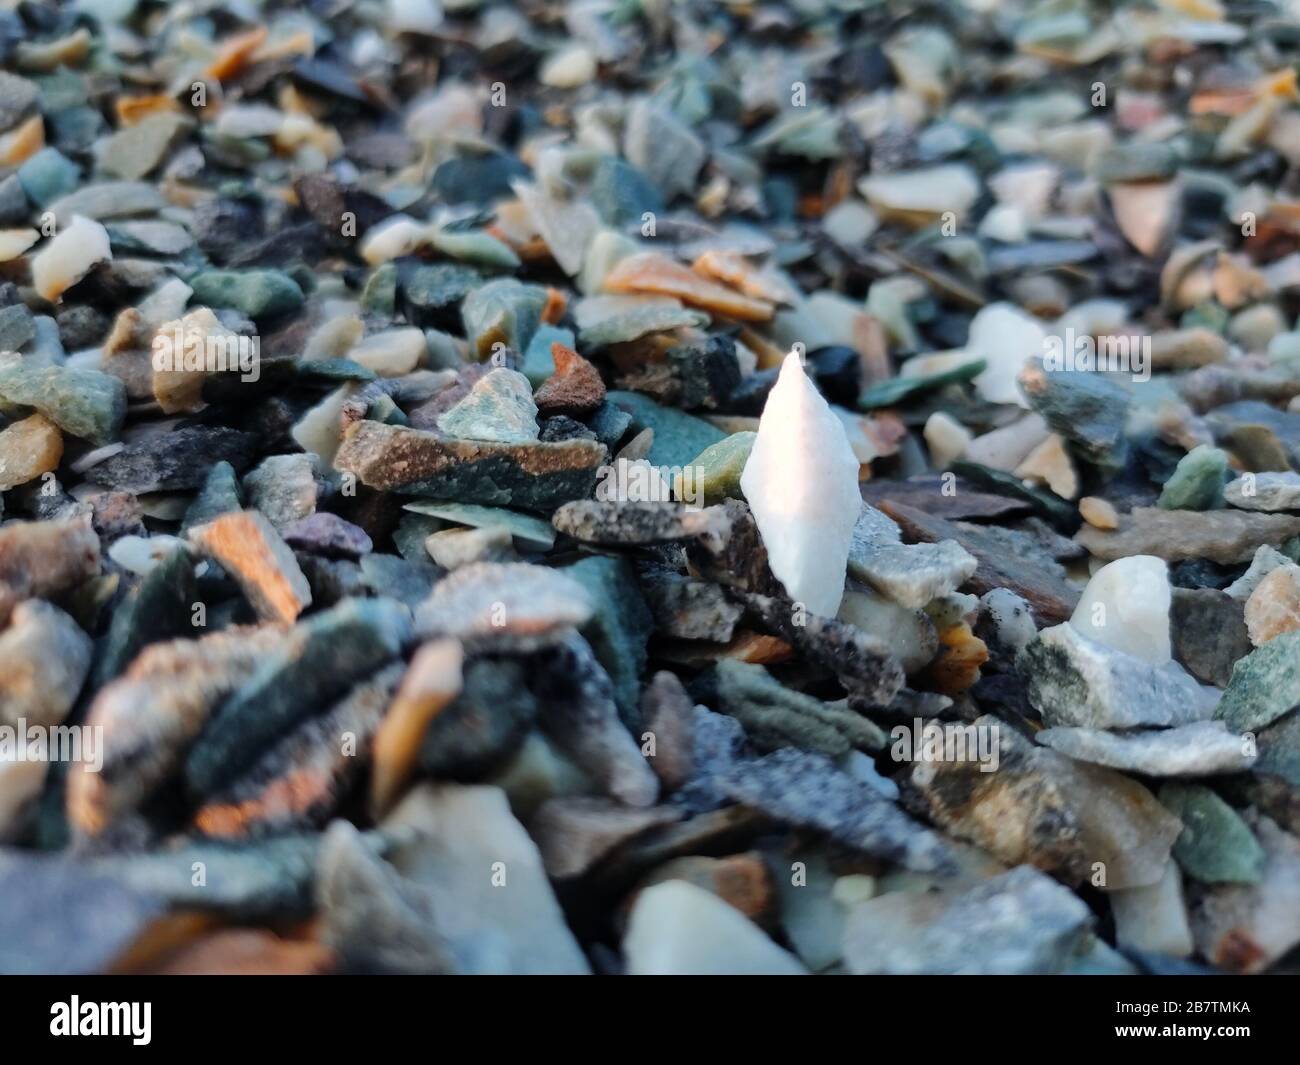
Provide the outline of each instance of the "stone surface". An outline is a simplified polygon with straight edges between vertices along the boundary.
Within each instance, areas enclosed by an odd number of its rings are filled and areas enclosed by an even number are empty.
[[[776,820],[820,831],[846,846],[917,871],[942,871],[951,867],[952,858],[942,837],[919,825],[875,790],[838,769],[824,756],[794,749],[781,749],[754,761],[738,762],[722,773],[718,782],[724,794],[734,800],[760,810]]]
[[[497,368],[480,378],[465,397],[449,410],[438,417],[438,427],[450,436],[462,439],[490,441],[504,443],[529,443],[538,439],[537,410],[531,386],[523,375],[513,370]]]
[[[266,517],[254,509],[224,514],[189,531],[189,539],[201,551],[218,562],[233,575],[257,612],[264,619],[286,623],[293,622],[312,601],[310,588],[291,551]]]
[[[582,625],[591,618],[595,608],[585,587],[560,572],[529,564],[481,562],[465,566],[436,584],[432,594],[415,612],[415,623],[421,635],[453,636],[465,640],[491,641],[495,636],[507,636],[528,644],[543,645],[562,636],[567,629]]]
[[[596,409],[605,399],[606,389],[598,371],[593,365],[570,348],[560,343],[553,343],[550,350],[556,371],[539,388],[534,397],[538,411],[547,416],[559,414],[579,417]]]
[[[1224,485],[1228,469],[1228,454],[1217,448],[1201,445],[1188,452],[1179,462],[1173,473],[1165,483],[1156,505],[1170,510],[1209,510],[1224,506]]]
[[[1069,622],[1083,635],[1110,648],[1136,656],[1158,668],[1171,660],[1170,623],[1171,592],[1165,562],[1153,556],[1139,555],[1116,560],[1098,569],[1088,582]]]
[[[684,880],[671,880],[641,890],[634,903],[622,944],[626,973],[637,976],[714,976],[801,975],[806,971],[798,959],[778,946],[744,915],[711,893]]]
[[[1250,653],[1252,647],[1245,624],[1242,603],[1223,591],[1212,588],[1173,588],[1170,617],[1171,648],[1174,659],[1202,683],[1226,687],[1236,661]]]
[[[33,408],[67,433],[98,445],[110,443],[118,437],[126,411],[126,390],[118,379],[94,370],[60,367],[30,368],[22,361],[14,363],[0,363],[0,401],[20,407]]]
[[[510,444],[495,442],[446,439],[433,433],[361,420],[346,428],[334,462],[337,469],[355,474],[360,482],[372,488],[452,502],[515,507],[548,512],[568,500],[587,497],[594,486],[598,469],[608,456],[604,445],[588,440]]]
[[[300,287],[284,272],[272,270],[210,270],[195,275],[189,282],[194,291],[194,299],[211,307],[233,308],[255,320],[273,319],[291,312],[302,305],[304,297]]]
[[[1253,745],[1218,721],[1200,721],[1165,729],[1116,733],[1090,728],[1054,727],[1041,730],[1035,736],[1036,741],[1075,759],[1154,777],[1196,777],[1239,772],[1249,769],[1255,760]]]
[[[1097,557],[1109,561],[1133,555],[1154,555],[1167,561],[1203,558],[1221,564],[1247,562],[1261,545],[1279,543],[1292,536],[1300,535],[1300,518],[1288,515],[1228,510],[1200,512],[1163,510],[1158,508],[1135,507],[1116,531],[1105,531],[1086,526],[1076,535],[1076,540]]]
[[[1187,876],[1203,883],[1260,883],[1266,855],[1250,828],[1236,811],[1208,787],[1197,784],[1170,783],[1161,786],[1159,800],[1182,821],[1184,828],[1173,848],[1174,857]]]
[[[1237,731],[1256,731],[1271,723],[1300,703],[1300,632],[1289,632],[1275,638],[1237,662],[1215,715]]]
[[[398,655],[411,636],[408,611],[392,600],[347,600],[330,610],[318,613],[289,631],[285,639],[264,653],[190,750],[185,761],[184,779],[191,796],[205,796],[231,783],[254,764],[270,746],[307,718],[321,713],[321,707]]]
[[[1193,910],[1193,930],[1198,950],[1211,963],[1230,971],[1250,973],[1260,971],[1282,956],[1300,941],[1300,842],[1266,817],[1258,814],[1248,821],[1264,850],[1265,860],[1261,882],[1251,885],[1221,885],[1210,889]]]
[[[71,216],[57,212],[55,207],[50,207],[56,218],[70,217],[67,225],[32,257],[32,282],[38,293],[47,300],[56,301],[70,288],[85,277],[95,266],[112,259],[109,237],[104,227],[92,219],[75,214]]]
[[[1093,728],[1123,728],[1178,725],[1208,719],[1215,709],[1192,678],[1172,664],[1157,667],[1144,660],[1082,636],[1072,624],[1043,629],[1017,656],[1017,669],[1027,682],[1029,699],[1049,726],[1077,726]]]
[[[63,453],[63,439],[57,426],[41,414],[35,414],[15,422],[0,431],[0,491],[6,491],[35,479],[57,468]]]
[[[1224,496],[1227,504],[1240,509],[1270,512],[1284,511],[1300,509],[1300,472],[1272,472],[1248,473],[1229,482],[1224,489]]]
[[[1244,617],[1251,642],[1258,647],[1279,635],[1300,629],[1300,565],[1283,565],[1268,573],[1251,593],[1245,604]]]
[[[388,858],[398,873],[427,897],[437,930],[445,940],[458,972],[469,974],[567,975],[589,973],[589,966],[567,925],[545,874],[537,847],[512,815],[500,788],[428,784],[411,792],[383,823],[386,830],[407,835],[409,841],[398,846]],[[491,877],[495,863],[505,863],[508,890],[484,889],[484,876]]]
[[[853,974],[1042,975],[1061,972],[1085,951],[1093,918],[1085,903],[1038,871],[1024,866],[965,890],[933,894],[902,892],[889,894],[855,905],[849,911],[845,933],[845,958]]]
[[[52,726],[61,724],[76,700],[90,668],[92,649],[90,639],[66,612],[42,600],[28,600],[15,607],[7,628],[0,630],[0,721],[14,729],[24,729],[24,725]]]

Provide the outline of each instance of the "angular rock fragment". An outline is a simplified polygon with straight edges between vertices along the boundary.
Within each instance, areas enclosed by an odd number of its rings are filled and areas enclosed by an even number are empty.
[[[562,637],[569,628],[581,626],[591,618],[594,608],[586,589],[560,572],[522,563],[482,563],[466,565],[437,584],[431,596],[415,611],[415,626],[422,636],[452,636],[464,640],[490,641],[499,635],[520,641],[521,650],[546,645]]]
[[[205,796],[237,779],[276,741],[308,717],[321,714],[331,697],[338,695],[352,683],[398,655],[411,634],[407,609],[390,600],[347,600],[328,611],[316,615],[289,631],[285,639],[263,657],[202,733],[186,759],[184,777],[191,795]]]
[[[209,522],[191,529],[188,538],[199,550],[219,563],[233,575],[261,618],[291,624],[312,602],[310,587],[291,551],[261,511],[245,510],[221,515]]]
[[[1265,727],[1300,703],[1300,632],[1289,632],[1275,638],[1237,662],[1215,715],[1235,730],[1253,732]]]
[[[375,489],[453,502],[516,507],[547,512],[569,500],[589,497],[608,451],[596,441],[533,442],[518,444],[448,439],[431,433],[363,420],[346,428],[334,461],[336,469],[355,474],[360,482]]]
[[[806,971],[797,959],[781,948],[742,914],[709,892],[683,880],[672,880],[641,890],[633,907],[622,946],[628,975],[666,975],[705,976],[802,975]]]
[[[1300,942],[1300,908],[1296,897],[1300,887],[1300,841],[1282,830],[1266,816],[1254,815],[1247,820],[1264,850],[1265,860],[1261,880],[1254,885],[1222,885],[1210,889],[1193,909],[1193,930],[1198,951],[1213,964],[1235,972],[1259,972]]]
[[[1152,555],[1170,562],[1201,558],[1222,564],[1247,562],[1261,545],[1279,543],[1292,536],[1300,535],[1300,518],[1287,515],[1227,510],[1198,512],[1172,511],[1136,506],[1116,531],[1105,531],[1084,525],[1075,538],[1096,557],[1109,561],[1133,555]]]
[[[1264,852],[1251,830],[1238,813],[1208,787],[1197,784],[1170,783],[1160,787],[1159,800],[1183,822],[1183,830],[1175,844],[1173,854],[1179,865],[1188,876],[1203,883],[1260,883],[1265,862]]]
[[[537,847],[512,815],[500,788],[426,785],[412,792],[383,823],[386,830],[407,837],[388,858],[401,876],[426,897],[435,921],[434,928],[447,944],[456,972],[468,974],[586,974],[590,968],[567,925],[545,874]],[[505,871],[507,889],[484,888],[486,875],[489,886],[494,869]]]
[[[1111,648],[1080,635],[1072,624],[1043,629],[1017,656],[1017,670],[1026,678],[1030,699],[1046,724],[1103,728],[1180,725],[1208,719],[1215,710],[1193,679],[1173,665],[1157,667],[1135,656]]]
[[[103,766],[99,772],[74,772],[68,777],[67,818],[79,832],[95,836],[133,810],[180,767],[185,754],[221,700],[241,685],[263,656],[275,652],[279,636],[256,628],[234,628],[196,638],[153,643],[133,661],[123,676],[104,685],[91,704],[86,724],[102,729]]]
[[[400,665],[391,665],[362,682],[325,713],[305,721],[272,745],[232,784],[207,797],[194,815],[193,826],[198,835],[211,838],[244,838],[323,826],[340,805],[370,761],[371,747],[402,672]]]
[[[1217,721],[1199,721],[1166,729],[1114,733],[1090,728],[1056,727],[1041,730],[1035,737],[1038,742],[1075,759],[1154,777],[1197,777],[1245,771],[1256,759],[1252,744]]]
[[[67,433],[98,445],[110,443],[118,437],[126,412],[126,391],[120,380],[94,370],[60,366],[32,367],[24,361],[0,363],[0,401],[22,408],[33,408]]]
[[[916,871],[944,871],[952,866],[952,857],[942,837],[921,826],[868,785],[837,769],[824,755],[784,748],[753,761],[738,762],[719,776],[721,791],[733,800],[755,808],[777,820],[823,832],[840,844]]]
[[[862,507],[857,487],[858,462],[847,443],[842,427],[806,376],[796,353],[785,358],[780,376],[766,403],[757,438],[740,482],[764,540],[773,574],[781,581],[791,599],[804,603],[809,612],[831,616],[836,613],[844,590],[845,568],[854,527]]]
[[[1022,866],[962,892],[931,894],[898,892],[860,903],[850,909],[845,932],[845,958],[854,974],[916,975],[921,974],[1012,975],[1060,973],[1086,951],[1092,918],[1088,907],[1068,890],[1032,868]]]

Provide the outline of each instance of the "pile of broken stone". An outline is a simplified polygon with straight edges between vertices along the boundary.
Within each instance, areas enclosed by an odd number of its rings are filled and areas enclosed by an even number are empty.
[[[1300,936],[1300,306],[1298,39],[1268,5],[925,4],[413,0],[267,5],[259,17],[224,4],[85,1],[0,12],[0,965],[0,972],[372,973],[1103,973],[1291,970]]]

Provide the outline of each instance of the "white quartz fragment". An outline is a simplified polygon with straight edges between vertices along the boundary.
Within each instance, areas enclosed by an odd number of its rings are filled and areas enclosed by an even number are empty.
[[[982,397],[993,403],[1014,404],[1027,408],[1029,404],[1018,388],[1017,379],[1028,357],[1045,355],[1047,332],[1038,320],[1012,304],[1003,302],[990,304],[979,311],[971,321],[966,351],[986,360],[986,367],[974,380],[974,386]]]
[[[1170,620],[1171,593],[1165,560],[1149,555],[1137,555],[1116,560],[1100,568],[1089,581],[1070,620],[1070,624],[1083,635],[1109,647],[1136,656],[1155,666],[1161,666],[1171,661]]]
[[[859,464],[850,447],[842,425],[803,370],[798,354],[787,355],[777,382],[770,393],[761,418],[757,438],[741,478],[741,486],[752,511],[768,553],[770,567],[791,598],[816,615],[835,617],[843,594],[849,547],[862,504],[858,483]]]

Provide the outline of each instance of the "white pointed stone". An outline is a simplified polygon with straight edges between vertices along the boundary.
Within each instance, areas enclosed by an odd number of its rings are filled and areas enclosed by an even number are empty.
[[[1069,622],[1081,634],[1108,647],[1136,656],[1155,666],[1162,666],[1171,661],[1170,618],[1171,593],[1165,560],[1149,555],[1136,555],[1116,560],[1100,568],[1089,581]]]
[[[628,975],[799,975],[807,972],[794,956],[780,947],[746,917],[717,896],[686,881],[670,880],[641,891],[633,907],[622,946]]]
[[[835,617],[843,594],[849,547],[862,504],[858,483],[859,464],[847,440],[843,426],[807,376],[796,353],[789,354],[784,361],[778,380],[770,393],[761,418],[757,438],[740,481],[768,553],[771,570],[792,598],[814,614]]]

